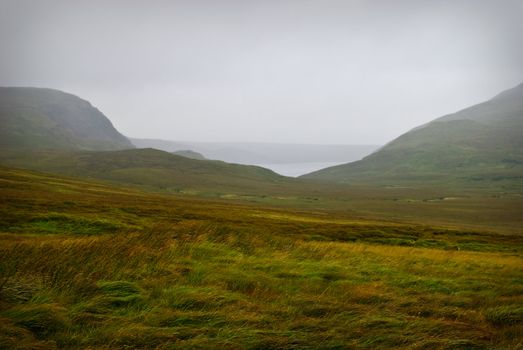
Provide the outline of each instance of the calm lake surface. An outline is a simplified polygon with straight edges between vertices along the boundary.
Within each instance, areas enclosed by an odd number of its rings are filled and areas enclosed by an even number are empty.
[[[305,163],[285,163],[263,164],[255,164],[272,170],[279,174],[292,177],[296,177],[302,175],[318,170],[328,167],[346,163],[344,162],[309,162]]]

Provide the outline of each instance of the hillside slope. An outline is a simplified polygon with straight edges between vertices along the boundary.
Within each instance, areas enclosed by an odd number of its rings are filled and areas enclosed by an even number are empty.
[[[324,169],[303,176],[303,178],[355,183],[381,183],[390,185],[415,181],[432,182],[451,182],[483,184],[502,181],[511,183],[523,180],[523,114],[523,83],[516,87],[500,94],[488,101],[440,118],[405,133],[376,152],[366,157],[360,161]]]
[[[154,149],[130,149],[115,151],[63,152],[56,151],[26,152],[18,151],[0,152],[0,164],[22,168],[80,177],[101,179],[119,183],[137,185],[174,192],[194,189],[200,191],[209,191],[217,193],[240,189],[248,191],[261,188],[268,189],[272,185],[289,183],[291,179],[279,175],[267,169],[259,167],[225,163],[220,161],[198,160]]]
[[[134,148],[128,139],[117,131],[106,116],[88,102],[73,95],[56,90],[44,88],[10,87],[0,87],[0,147],[13,149],[44,149],[89,150],[114,150]]]

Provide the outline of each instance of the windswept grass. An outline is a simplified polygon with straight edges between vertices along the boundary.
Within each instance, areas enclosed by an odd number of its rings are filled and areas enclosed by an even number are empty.
[[[384,348],[407,349],[518,349],[522,347],[523,266],[521,237],[491,233],[453,230],[379,221],[326,213],[278,209],[227,202],[170,197],[34,173],[4,170],[0,179],[2,188],[0,250],[0,348],[25,349],[182,349],[213,348],[236,349],[371,349]]]
[[[521,311],[523,288],[520,257],[497,254],[385,246],[338,242],[307,242],[291,239],[281,239],[277,242],[256,238],[247,242],[253,249],[247,253],[232,234],[217,240],[207,227],[186,227],[195,233],[192,237],[177,238],[176,230],[157,227],[152,234],[104,235],[97,237],[57,237],[25,238],[14,242],[2,241],[2,266],[15,259],[16,268],[2,290],[4,326],[17,331],[3,335],[2,342],[6,347],[31,340],[36,344],[51,341],[61,348],[90,347],[180,348],[205,347],[246,348],[331,348],[351,346],[357,348],[457,348],[518,347],[522,328]]]

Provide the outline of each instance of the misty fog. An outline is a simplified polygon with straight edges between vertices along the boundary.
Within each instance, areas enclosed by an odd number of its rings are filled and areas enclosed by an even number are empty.
[[[247,1],[45,1],[9,0],[0,4],[0,42],[1,46],[0,85],[50,87],[70,92],[92,101],[127,137],[206,142],[250,142],[365,145],[382,145],[410,129],[440,116],[484,100],[499,91],[520,82],[523,76],[523,3],[519,1]]]

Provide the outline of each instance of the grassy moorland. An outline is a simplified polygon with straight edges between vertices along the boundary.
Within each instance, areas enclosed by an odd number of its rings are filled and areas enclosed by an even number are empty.
[[[458,181],[434,174],[435,181],[427,183],[427,178],[411,177],[371,184],[342,184],[284,177],[264,168],[214,161],[190,159],[153,149],[135,149],[119,151],[93,152],[69,152],[53,150],[37,151],[1,149],[0,162],[4,165],[71,176],[101,180],[117,185],[132,186],[143,190],[169,194],[255,203],[264,205],[303,209],[321,212],[328,208],[330,216],[334,210],[337,220],[346,216],[352,221],[356,217],[368,220],[416,222],[427,225],[470,230],[485,230],[519,234],[523,225],[523,193],[521,184],[513,179],[502,179],[494,181]]]
[[[275,206],[276,198],[270,198],[266,204],[226,199],[208,199],[143,192],[137,189],[6,168],[0,168],[0,348],[39,349],[67,348],[104,349],[122,348],[157,349],[212,348],[247,349],[373,349],[377,348],[418,349],[520,349],[523,345],[523,238],[501,224],[485,230],[450,228],[416,221],[383,219],[372,211],[360,213],[333,207],[316,205]],[[500,212],[482,206],[477,216],[498,217]],[[433,203],[414,200],[403,204],[413,206]],[[450,201],[433,202],[440,206]]]

